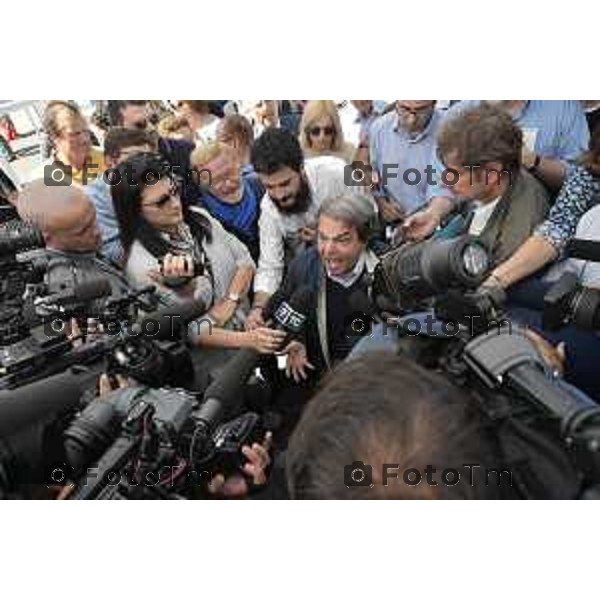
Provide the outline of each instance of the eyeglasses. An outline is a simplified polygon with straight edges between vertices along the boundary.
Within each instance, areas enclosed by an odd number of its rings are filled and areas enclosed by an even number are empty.
[[[432,109],[432,105],[428,105],[415,108],[411,108],[397,104],[396,109],[399,114],[417,116],[424,114],[428,112]]]
[[[308,128],[308,132],[311,136],[316,137],[320,136],[321,132],[326,136],[330,136],[334,135],[335,131],[334,127],[329,126],[323,127],[317,126]]]

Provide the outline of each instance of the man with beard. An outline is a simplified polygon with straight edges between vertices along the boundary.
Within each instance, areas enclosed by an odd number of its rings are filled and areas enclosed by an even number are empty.
[[[256,173],[266,192],[261,202],[259,225],[260,252],[254,287],[255,294],[254,306],[245,324],[250,329],[263,325],[262,311],[268,299],[280,286],[287,264],[302,250],[314,243],[316,232],[316,218],[321,202],[328,198],[361,192],[359,188],[346,186],[344,182],[344,162],[336,157],[326,156],[309,159],[305,161],[298,141],[290,132],[276,128],[269,128],[257,139],[252,150],[251,159]],[[371,202],[366,197],[363,202]]]

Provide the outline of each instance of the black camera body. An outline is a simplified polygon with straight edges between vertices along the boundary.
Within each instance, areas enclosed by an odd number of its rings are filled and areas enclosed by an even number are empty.
[[[245,413],[230,421],[214,426],[203,416],[201,399],[191,393],[176,389],[129,388],[116,391],[89,404],[64,432],[67,461],[77,484],[73,499],[194,498],[203,493],[202,482],[208,483],[214,474],[221,473],[226,476],[238,470],[243,463],[242,446],[261,441],[265,433],[260,417],[254,413]]]
[[[583,286],[579,281],[578,274],[566,271],[544,296],[543,324],[545,330],[557,330],[572,322],[577,327],[585,331],[600,331],[600,290]],[[569,241],[565,253],[567,257],[585,261],[600,262],[600,242],[576,238]]]
[[[586,287],[581,285],[577,273],[567,272],[554,284],[544,297],[543,328],[549,331],[559,330],[570,323],[585,331],[600,331],[600,290]]]

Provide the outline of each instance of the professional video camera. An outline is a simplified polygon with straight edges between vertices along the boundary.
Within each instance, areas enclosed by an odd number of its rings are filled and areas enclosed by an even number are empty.
[[[69,336],[71,312],[63,310],[57,313],[48,313],[44,323],[31,329],[28,338],[3,348],[0,358],[0,389],[11,389],[61,372],[70,366],[85,365],[113,375],[120,374],[132,377],[141,383],[152,386],[169,385],[188,387],[193,384],[194,372],[185,337],[185,324],[205,313],[204,303],[194,301],[152,312],[140,321],[132,323],[131,314],[154,306],[154,285],[142,289],[114,298],[109,296],[104,304],[104,315],[94,315],[94,321],[102,326],[103,332],[93,341],[77,345],[78,337]],[[75,298],[82,300],[96,298],[111,293],[107,280],[99,279],[61,293],[64,300]]]
[[[26,256],[24,258],[16,256],[21,253],[43,247],[45,243],[40,232],[32,226],[18,220],[13,220],[0,226],[0,346],[11,344],[29,335],[29,325],[26,320],[26,315],[23,309],[23,304],[28,286],[41,282],[46,269],[46,263],[42,256]]]
[[[71,499],[135,499],[196,497],[217,472],[227,476],[239,470],[244,461],[241,451],[242,446],[262,441],[265,431],[260,418],[256,413],[246,412],[226,422],[221,421],[226,416],[223,401],[216,397],[222,384],[217,383],[208,388],[204,402],[191,393],[175,389],[156,389],[142,388],[118,390],[91,403],[64,433],[67,461],[73,470],[72,476],[78,483]],[[230,418],[234,407],[230,405],[228,412]]]
[[[490,267],[486,247],[469,235],[455,240],[432,241],[394,251],[384,256],[374,289],[388,297],[387,308],[391,304],[405,308],[405,312],[391,322],[399,328],[399,350],[410,355],[422,365],[444,371],[457,385],[467,387],[479,398],[484,413],[505,436],[527,436],[530,448],[536,443],[538,453],[549,438],[573,466],[568,475],[571,479],[565,496],[578,494],[587,486],[600,484],[600,406],[569,387],[552,372],[523,328],[507,319],[503,312],[503,295],[500,290],[481,286]],[[433,328],[421,328],[417,331],[403,327],[409,320],[423,322],[424,315],[428,315]],[[428,313],[406,315],[406,306],[410,310],[428,308]]]
[[[582,286],[577,273],[571,272],[565,272],[546,294],[544,298],[543,325],[544,329],[551,331],[559,329],[573,322],[575,326],[586,331],[600,331],[600,290]],[[585,261],[600,262],[600,242],[578,239],[572,239],[567,246],[566,254],[569,258],[580,259]]]

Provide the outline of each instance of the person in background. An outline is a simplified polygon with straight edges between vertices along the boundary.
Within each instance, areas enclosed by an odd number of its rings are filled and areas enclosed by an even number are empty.
[[[451,204],[448,198],[451,194],[448,189],[441,185],[441,169],[437,169],[431,176],[426,173],[436,162],[436,142],[438,133],[444,118],[441,112],[435,109],[436,100],[396,100],[393,110],[384,114],[372,124],[369,134],[369,151],[370,163],[374,170],[373,176],[376,184],[376,197],[382,219],[389,224],[398,224],[409,215],[427,204],[436,207],[441,201],[443,208]],[[416,171],[411,177],[406,176]]]
[[[101,150],[91,145],[88,124],[77,105],[67,101],[51,101],[46,105],[43,121],[43,128],[47,136],[49,159],[34,170],[31,179],[43,178],[45,174],[45,167],[54,163],[56,164],[56,170],[52,170],[52,176],[55,180],[61,177],[57,171],[62,171],[64,176],[70,176],[76,183],[87,185],[94,182],[103,172],[105,168],[103,155]],[[51,186],[56,183],[48,182]]]
[[[227,231],[202,208],[183,206],[176,181],[164,169],[163,161],[156,155],[136,154],[120,165],[121,181],[111,189],[125,258],[124,271],[129,281],[137,287],[155,284],[162,303],[168,306],[190,299],[201,300],[207,306],[207,313],[189,326],[189,339],[194,346],[201,347],[201,351],[194,353],[194,363],[201,372],[215,374],[239,348],[250,348],[260,353],[268,354],[280,349],[286,334],[263,326],[254,331],[242,331],[248,307],[248,295],[255,269],[253,261],[244,245]],[[160,178],[149,181],[143,172],[159,173]],[[133,174],[129,179],[126,175],[128,171]]]
[[[336,156],[348,163],[352,162],[356,149],[353,145],[345,141],[344,134],[336,105],[333,101],[325,100],[311,100],[305,105],[300,124],[300,132],[299,137],[300,145],[306,158],[328,155]]]
[[[163,138],[185,140],[191,143],[195,143],[195,138],[194,133],[186,118],[171,114],[164,116],[158,124],[157,129],[158,134]]]
[[[217,131],[217,140],[231,148],[237,161],[241,166],[241,172],[243,176],[254,173],[250,158],[251,149],[254,142],[254,132],[250,121],[244,116],[237,114],[232,114],[224,117],[219,124]]]
[[[116,264],[121,265],[123,260],[123,249],[120,242],[118,222],[114,210],[111,194],[111,180],[107,172],[107,176],[100,177],[92,184],[85,188],[96,209],[97,223],[102,235],[101,253]],[[104,158],[107,169],[114,170],[124,161],[134,154],[157,152],[156,137],[144,129],[135,128],[113,127],[107,133],[104,145]]]
[[[256,141],[252,150],[252,162],[258,176],[266,191],[261,203],[259,222],[260,249],[257,273],[254,284],[254,306],[245,326],[250,329],[263,323],[262,312],[268,299],[280,286],[287,264],[303,249],[316,242],[316,218],[321,203],[328,198],[351,194],[361,197],[364,203],[374,204],[371,198],[364,196],[362,188],[347,186],[344,178],[346,165],[341,159],[331,156],[321,156],[305,160],[297,138],[287,131],[275,128],[266,130]]]
[[[191,163],[200,177],[202,191],[199,199],[200,205],[222,224],[224,228],[245,244],[254,260],[258,260],[259,250],[258,221],[260,202],[264,194],[264,189],[255,175],[242,176],[239,161],[234,149],[222,143],[214,142],[197,147],[192,154]]]
[[[188,122],[195,136],[196,143],[207,143],[215,140],[217,135],[217,129],[220,119],[210,112],[210,102],[206,100],[179,100],[176,105],[178,115],[185,118]]]

